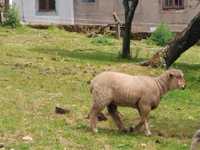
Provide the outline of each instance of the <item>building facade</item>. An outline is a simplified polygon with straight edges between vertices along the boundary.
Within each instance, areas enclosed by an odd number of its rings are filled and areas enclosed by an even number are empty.
[[[19,10],[21,17],[22,21],[28,24],[44,25],[55,24],[61,24],[65,25],[70,24],[74,24],[74,15],[73,0],[13,0],[13,4],[11,5],[16,5]]]
[[[51,24],[70,25],[68,24],[95,25],[104,25],[109,24],[114,22],[112,15],[115,10],[119,17],[123,22],[124,18],[124,11],[122,3],[123,0],[13,0],[15,4],[19,9],[23,21],[30,24],[40,24],[42,25]],[[200,0],[139,0],[139,2],[135,15],[133,26],[133,32],[150,32],[154,31],[158,24],[162,22],[168,24],[171,30],[177,32],[182,31],[185,27],[190,21],[200,10]]]

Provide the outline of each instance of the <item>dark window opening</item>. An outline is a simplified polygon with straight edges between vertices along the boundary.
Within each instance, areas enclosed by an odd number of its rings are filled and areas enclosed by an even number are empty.
[[[95,3],[95,0],[82,0],[82,2],[89,3]]]
[[[171,0],[165,0],[165,6],[168,7],[172,6],[173,5],[173,1]]]
[[[163,9],[184,9],[184,0],[163,0]]]
[[[43,12],[54,11],[55,11],[56,7],[55,4],[55,0],[39,0],[39,11]]]

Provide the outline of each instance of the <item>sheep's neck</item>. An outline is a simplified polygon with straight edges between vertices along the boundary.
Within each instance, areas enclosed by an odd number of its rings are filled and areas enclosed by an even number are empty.
[[[165,74],[164,74],[160,76],[155,79],[156,82],[160,91],[160,98],[162,96],[169,91],[169,84],[168,79]]]

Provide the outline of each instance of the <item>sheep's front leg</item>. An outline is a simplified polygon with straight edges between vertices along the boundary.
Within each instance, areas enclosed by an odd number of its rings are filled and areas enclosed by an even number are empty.
[[[90,126],[91,128],[94,133],[98,132],[97,127],[96,129],[97,117],[97,112],[94,110],[92,110],[90,114]]]
[[[102,110],[104,106],[103,105],[99,105],[95,103],[94,103],[89,114],[90,120],[90,126],[92,130],[94,133],[98,132],[98,130],[96,126],[97,122],[97,114]]]
[[[145,134],[146,136],[150,136],[151,134],[151,132],[149,128],[148,119],[149,114],[151,110],[151,107],[149,105],[141,104],[140,109],[141,118],[144,124],[145,130]]]
[[[147,136],[151,136],[152,134],[149,128],[149,125],[147,119],[146,119],[144,123],[145,127],[145,135]]]
[[[140,102],[138,106],[138,110],[141,117],[141,119],[138,125],[136,125],[136,128],[135,126],[134,131],[138,131],[144,124],[145,130],[145,134],[146,136],[150,136],[151,134],[151,132],[149,128],[148,121],[147,122],[149,113],[151,111],[151,107],[147,104],[144,102]]]

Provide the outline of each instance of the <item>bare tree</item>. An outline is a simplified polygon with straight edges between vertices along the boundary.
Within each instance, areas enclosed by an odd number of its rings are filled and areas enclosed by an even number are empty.
[[[124,58],[130,58],[131,56],[130,49],[130,45],[131,31],[132,23],[134,16],[136,8],[138,4],[138,1],[140,0],[123,0],[123,3],[125,11],[125,26],[123,38],[122,56]]]
[[[155,67],[164,65],[167,68],[169,68],[181,55],[183,53],[195,44],[200,40],[200,11],[191,21],[189,24],[181,34],[176,36],[167,46],[158,51],[155,55],[147,61],[143,63],[141,64],[145,66],[150,66]]]

